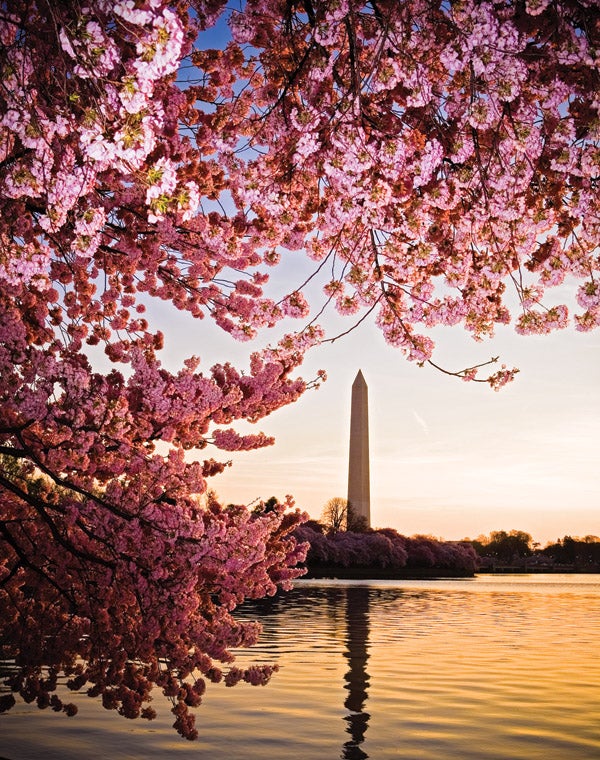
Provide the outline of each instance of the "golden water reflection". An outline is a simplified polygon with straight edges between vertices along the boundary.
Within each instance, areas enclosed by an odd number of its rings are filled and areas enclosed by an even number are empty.
[[[211,686],[196,716],[201,740],[190,745],[172,732],[168,704],[159,696],[153,702],[159,717],[152,724],[126,721],[82,697],[80,714],[71,720],[22,705],[0,719],[0,756],[16,760],[126,760],[178,758],[201,760],[381,760],[598,760],[600,756],[600,576],[557,576],[481,577],[471,581],[405,582],[400,583],[302,582],[288,595],[246,607],[243,614],[261,619],[266,630],[257,648],[240,655],[242,662],[277,662],[281,668],[268,686],[255,688],[242,684],[232,689]]]

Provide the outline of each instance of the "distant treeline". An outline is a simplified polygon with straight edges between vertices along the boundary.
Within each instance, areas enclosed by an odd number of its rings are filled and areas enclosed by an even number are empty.
[[[600,571],[600,537],[593,535],[578,537],[565,536],[555,542],[548,543],[543,549],[534,540],[530,534],[522,531],[513,530],[509,531],[494,531],[488,536],[481,536],[474,540],[466,539],[473,547],[480,558],[482,570],[500,564],[534,568],[568,567],[582,571]]]
[[[428,571],[432,570],[460,574],[471,574],[479,570],[492,570],[496,568],[520,568],[534,570],[568,569],[583,572],[600,571],[600,538],[596,536],[577,538],[567,536],[541,549],[529,533],[521,531],[495,531],[486,536],[458,541],[446,541],[427,535],[405,536],[390,528],[365,530],[360,532],[333,529],[314,520],[310,520],[295,530],[296,539],[310,543],[306,564],[309,571],[321,568],[339,568],[348,570],[373,569],[379,571]]]
[[[306,561],[308,568],[336,567],[345,569],[364,568],[393,571],[399,570],[436,569],[463,574],[473,574],[479,565],[478,556],[473,546],[468,542],[441,541],[428,536],[417,536],[407,537],[390,528],[358,532],[339,530],[329,530],[317,521],[309,521],[295,530],[295,537],[301,541],[307,541],[310,545]]]

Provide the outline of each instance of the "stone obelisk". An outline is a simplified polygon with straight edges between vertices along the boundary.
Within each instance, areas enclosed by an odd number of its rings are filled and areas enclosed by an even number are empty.
[[[352,386],[348,487],[348,504],[356,517],[363,518],[366,522],[365,527],[371,527],[370,514],[370,491],[368,413],[368,388],[360,369]]]

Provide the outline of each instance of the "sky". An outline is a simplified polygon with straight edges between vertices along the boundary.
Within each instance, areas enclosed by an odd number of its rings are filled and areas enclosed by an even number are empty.
[[[371,511],[372,527],[393,527],[405,535],[426,534],[450,540],[487,535],[494,530],[525,530],[542,546],[564,536],[600,535],[600,484],[598,480],[597,442],[600,432],[600,332],[578,333],[573,328],[546,336],[519,336],[509,327],[500,327],[494,339],[477,343],[460,327],[440,328],[431,333],[438,345],[433,359],[444,368],[458,370],[497,356],[509,366],[521,369],[514,382],[495,393],[487,384],[467,383],[428,367],[421,368],[407,361],[398,349],[387,345],[373,322],[364,322],[348,335],[312,350],[298,373],[307,380],[314,378],[318,369],[325,369],[329,379],[317,390],[307,391],[299,400],[255,424],[237,423],[239,432],[264,432],[277,438],[273,446],[249,452],[202,451],[200,457],[231,458],[233,466],[209,482],[223,502],[247,503],[292,494],[299,506],[317,520],[330,497],[347,497],[351,385],[360,368],[369,388]],[[159,325],[166,333],[165,364],[174,369],[188,354],[200,355],[204,371],[217,362],[231,361],[239,369],[246,368],[248,352],[275,340],[268,332],[255,343],[238,343],[207,320],[197,322],[166,309]],[[288,264],[280,276],[281,284],[300,281],[304,274]],[[330,316],[324,319],[330,330],[349,328],[350,322]],[[559,291],[553,303],[569,293]]]

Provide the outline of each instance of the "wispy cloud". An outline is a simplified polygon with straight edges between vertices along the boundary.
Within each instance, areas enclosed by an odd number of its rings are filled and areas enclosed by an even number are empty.
[[[429,436],[429,428],[427,422],[419,415],[417,411],[413,409],[412,413],[417,423],[423,431],[425,435]]]

